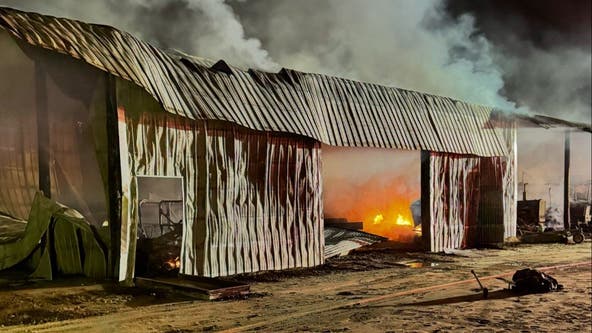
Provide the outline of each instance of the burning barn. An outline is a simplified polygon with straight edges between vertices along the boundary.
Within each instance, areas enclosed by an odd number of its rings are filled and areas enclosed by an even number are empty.
[[[133,279],[139,240],[174,235],[168,242],[173,260],[166,263],[184,274],[213,277],[256,271],[316,266],[324,262],[321,144],[350,147],[375,147],[421,151],[421,209],[423,237],[428,251],[500,244],[516,232],[516,171],[515,128],[511,120],[495,128],[490,120],[493,109],[417,92],[285,69],[275,73],[239,69],[220,60],[216,63],[177,52],[163,51],[112,27],[0,8],[0,75],[2,139],[0,143],[0,213],[14,219],[27,220],[37,192],[76,210],[94,227],[108,226],[109,271],[121,280]]]

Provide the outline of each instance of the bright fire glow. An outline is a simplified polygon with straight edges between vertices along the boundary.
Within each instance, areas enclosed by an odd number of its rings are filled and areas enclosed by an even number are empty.
[[[418,225],[414,228],[414,232],[417,234],[415,235],[422,236],[422,233],[421,224]]]
[[[411,241],[416,234],[412,217],[409,205],[406,200],[395,200],[383,211],[376,213],[376,210],[374,213],[363,218],[364,226],[364,231],[386,237],[392,240],[401,241]]]
[[[368,213],[362,215],[360,219],[364,222],[364,231],[374,234],[386,237],[391,240],[402,242],[411,242],[417,234],[411,213],[410,205],[411,203],[409,199],[399,197],[389,200],[388,203],[380,203],[378,199],[373,206],[371,202],[368,208],[361,207],[357,208]]]
[[[373,220],[373,224],[377,224],[381,223],[384,219],[383,215],[381,214],[379,214],[375,216]]]
[[[414,226],[414,221],[411,209],[411,203],[420,198],[420,157],[418,153],[413,151],[394,151],[390,149],[366,148],[350,148],[323,146],[323,194],[324,216],[330,218],[344,218],[351,222],[363,222],[363,231],[386,237],[395,242],[414,242],[417,236]]]
[[[405,226],[413,226],[413,222],[410,220],[405,218],[400,214],[399,213],[396,221],[396,225]]]

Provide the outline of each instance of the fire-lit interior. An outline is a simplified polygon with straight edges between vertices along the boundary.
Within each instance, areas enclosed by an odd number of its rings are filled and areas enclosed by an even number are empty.
[[[418,152],[404,151],[388,149],[354,148],[347,148],[323,146],[323,188],[325,217],[344,218],[351,222],[363,221],[363,231],[383,236],[398,242],[412,242],[416,236],[421,234],[421,225],[416,226],[411,208],[412,203],[420,198],[420,157]]]
[[[179,272],[181,266],[180,253],[184,213],[183,212],[183,199],[184,195],[182,178],[177,177],[136,176],[139,202],[138,206],[139,216],[137,251],[136,252],[136,275],[141,276],[146,276],[174,274]]]
[[[386,186],[378,193],[362,198],[355,204],[342,211],[342,213],[338,216],[347,218],[350,221],[362,221],[364,231],[386,237],[390,240],[404,242],[410,242],[417,234],[421,232],[421,225],[415,228],[413,218],[410,207],[412,201],[411,197],[402,193],[398,193],[397,187],[403,185],[396,183],[391,183]]]
[[[397,205],[404,201],[396,201],[392,207],[385,211],[390,213],[378,213],[373,217],[371,223],[367,218],[363,219],[364,225],[364,231],[375,234],[387,237],[392,240],[406,241],[408,238],[412,238],[417,233],[421,234],[421,227],[419,224],[417,229],[415,228],[412,216],[410,210]]]

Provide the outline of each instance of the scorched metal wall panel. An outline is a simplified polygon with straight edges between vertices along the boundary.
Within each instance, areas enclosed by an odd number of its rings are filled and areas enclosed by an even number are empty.
[[[140,175],[159,176],[180,176],[184,178],[185,214],[181,255],[181,273],[214,277],[266,270],[275,270],[298,267],[312,267],[323,263],[324,244],[322,218],[322,190],[320,178],[320,143],[302,136],[268,133],[249,130],[227,122],[211,121],[196,121],[159,111],[160,105],[140,88],[119,79],[117,93],[120,116],[120,139],[126,142],[121,146],[123,196],[121,280],[130,280],[133,276],[133,271],[138,212],[137,188],[133,177]]]

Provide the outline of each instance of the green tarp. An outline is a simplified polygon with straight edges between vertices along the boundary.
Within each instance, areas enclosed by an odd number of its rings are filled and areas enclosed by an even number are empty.
[[[51,279],[57,275],[83,275],[93,278],[101,279],[106,277],[107,269],[107,249],[106,245],[99,235],[83,218],[78,212],[44,197],[42,193],[37,193],[33,202],[24,234],[20,237],[10,242],[0,244],[0,271],[22,263],[32,271],[31,277]]]

